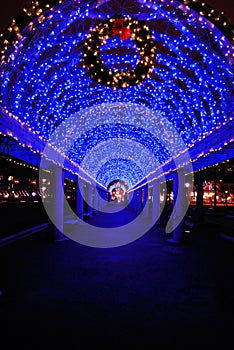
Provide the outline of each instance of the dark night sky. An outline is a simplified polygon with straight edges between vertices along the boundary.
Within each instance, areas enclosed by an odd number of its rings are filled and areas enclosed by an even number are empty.
[[[4,1],[4,6],[1,7],[0,24],[0,31],[4,30],[7,26],[11,24],[12,19],[13,19],[22,11],[24,7],[28,7],[31,3],[31,0],[6,0],[8,1]],[[230,20],[230,21],[234,26],[234,8],[233,1],[227,0],[207,0],[206,2],[221,12],[223,11],[226,18]]]

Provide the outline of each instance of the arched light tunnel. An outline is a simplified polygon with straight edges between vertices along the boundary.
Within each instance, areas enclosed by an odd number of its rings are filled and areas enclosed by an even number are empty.
[[[67,159],[67,170],[74,173],[77,168],[102,187],[112,191],[115,181],[121,183],[122,189],[126,192],[157,179],[170,177],[174,170],[190,165],[189,173],[197,160],[233,143],[233,135],[221,140],[221,147],[216,140],[204,148],[202,143],[218,130],[232,122],[234,106],[233,93],[233,27],[224,16],[204,2],[185,0],[178,1],[142,0],[124,2],[120,15],[118,0],[102,1],[48,0],[34,2],[20,14],[2,34],[0,43],[1,49],[1,114],[32,134],[39,141],[35,143],[14,128],[6,126],[2,135],[9,136],[39,156],[44,155],[42,145],[49,144],[58,154]],[[91,74],[93,62],[87,65],[84,52],[85,42],[98,35],[99,51],[90,46],[95,56],[100,55],[100,61],[109,78],[104,82],[95,78],[95,71]],[[129,35],[122,40],[117,34],[100,41],[103,25],[117,18],[122,18],[139,24],[129,24]],[[142,32],[145,28],[152,34],[144,39]],[[154,47],[146,54],[149,40]],[[119,71],[112,83],[108,79]],[[119,84],[122,79],[131,83]],[[151,68],[145,73],[148,64]],[[139,46],[141,41],[146,45]]]

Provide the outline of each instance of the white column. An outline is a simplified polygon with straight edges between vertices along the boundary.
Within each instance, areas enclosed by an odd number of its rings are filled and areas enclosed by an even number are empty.
[[[137,192],[138,191],[134,190],[132,192],[132,207],[135,212],[137,211]]]
[[[92,185],[88,185],[87,192],[87,199],[88,209],[88,213],[91,217],[92,216],[93,208],[93,187]]]
[[[203,221],[204,217],[203,197],[204,193],[203,186],[203,174],[201,169],[197,174],[198,179],[197,190],[197,194],[195,212],[195,217],[196,221]]]
[[[126,205],[128,205],[130,201],[130,196],[128,192],[125,192],[125,197]]]
[[[101,189],[97,189],[97,196],[98,208],[101,212],[102,208],[102,190]]]
[[[107,203],[106,198],[106,192],[102,189],[100,189],[99,192],[99,207],[101,211],[102,209],[103,208],[104,208]]]
[[[139,195],[138,191],[140,190],[136,189],[138,190],[134,190],[134,195],[135,199],[134,203],[135,201],[135,210],[137,213],[138,210],[138,205],[139,207],[138,203]]]
[[[100,211],[102,211],[103,205],[102,193],[102,189],[99,188],[98,191],[98,206]]]
[[[97,191],[97,187],[95,187],[97,186],[93,187],[93,194],[94,198],[93,199],[93,203],[94,213],[98,211],[99,209],[99,195]]]
[[[79,179],[77,183],[76,198],[76,213],[78,217],[82,220],[83,220],[84,212],[83,198],[84,194],[84,183]]]
[[[153,182],[152,197],[152,216],[151,214],[152,220],[152,224],[156,224],[160,216],[160,183],[159,181],[155,181]]]
[[[173,203],[172,214],[174,217],[174,223],[175,227],[173,230],[173,237],[170,241],[177,243],[181,242],[182,241],[184,232],[183,211],[186,199],[185,192],[185,176],[182,170],[178,169],[176,173],[174,173],[173,182],[173,198],[174,196]],[[178,223],[179,220],[181,220],[179,224]]]
[[[148,186],[147,185],[143,187],[143,194],[144,198],[143,209],[143,217],[146,218],[149,216],[149,202],[148,198],[149,192]]]
[[[134,210],[135,210],[135,198],[134,191],[128,193],[128,198],[127,196],[128,200],[128,206]]]
[[[53,174],[52,181],[53,197],[52,210],[52,214],[54,225],[54,240],[57,241],[63,240],[64,236],[63,235],[64,213],[64,171],[62,167],[57,166],[53,166]]]
[[[140,213],[141,212],[142,202],[142,188],[141,188],[137,190],[137,195],[138,193],[137,200],[137,213]]]

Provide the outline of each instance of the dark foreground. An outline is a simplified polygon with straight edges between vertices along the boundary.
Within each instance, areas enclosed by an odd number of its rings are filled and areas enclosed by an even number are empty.
[[[146,234],[135,242],[116,248],[93,248],[79,244],[69,239],[61,242],[52,242],[47,231],[40,232],[16,242],[0,248],[0,259],[1,273],[0,288],[3,292],[0,298],[1,344],[3,349],[12,349],[14,344],[21,349],[77,349],[96,348],[121,349],[138,348],[183,349],[202,345],[210,347],[218,344],[225,349],[228,343],[233,341],[234,323],[234,244],[213,234],[212,224],[204,224],[197,227],[189,240],[181,244],[167,243],[163,227],[153,228]]]

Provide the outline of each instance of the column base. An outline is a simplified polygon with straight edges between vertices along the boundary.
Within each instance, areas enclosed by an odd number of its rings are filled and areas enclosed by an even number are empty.
[[[55,237],[53,238],[54,242],[58,242],[68,240],[68,239],[60,230],[59,231],[57,227],[54,227],[53,236]]]
[[[181,240],[176,240],[173,238],[169,238],[171,239],[167,239],[167,242],[172,243],[178,243],[176,244],[181,243]]]
[[[55,242],[59,242],[66,241],[69,239],[66,237],[63,237],[55,239]]]

